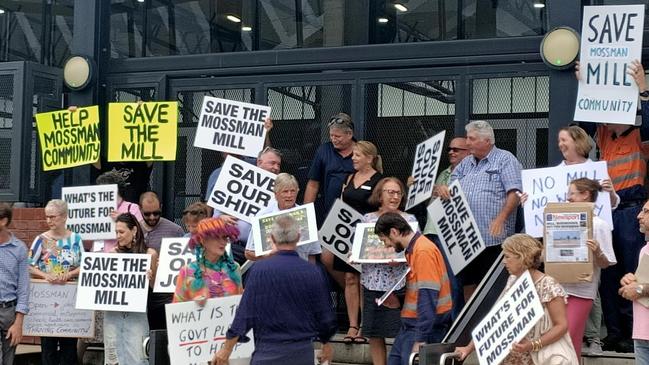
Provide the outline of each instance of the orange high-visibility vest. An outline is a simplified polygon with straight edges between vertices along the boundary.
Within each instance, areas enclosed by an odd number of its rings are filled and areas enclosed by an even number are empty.
[[[600,159],[607,161],[609,174],[615,189],[617,191],[637,185],[643,185],[646,175],[646,163],[643,157],[643,153],[639,128],[632,127],[617,137],[613,137],[613,133],[604,125],[599,125],[597,131],[597,144],[600,149]]]

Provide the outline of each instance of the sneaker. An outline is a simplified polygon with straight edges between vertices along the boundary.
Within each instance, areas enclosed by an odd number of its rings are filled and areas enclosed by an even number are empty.
[[[634,351],[634,345],[632,340],[628,339],[624,339],[617,343],[615,347],[615,351],[621,353],[633,353]]]
[[[582,354],[585,354],[589,356],[602,356],[603,352],[601,344],[599,340],[600,339],[594,339],[590,341],[588,341],[588,347],[584,348],[584,350],[582,350]]]

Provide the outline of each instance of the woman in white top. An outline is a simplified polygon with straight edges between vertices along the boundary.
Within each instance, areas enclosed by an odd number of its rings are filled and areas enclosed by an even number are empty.
[[[607,222],[594,215],[593,220],[593,239],[588,240],[587,245],[594,255],[592,280],[578,283],[562,283],[568,294],[567,314],[568,320],[568,329],[578,357],[581,353],[581,346],[587,319],[594,301],[597,296],[601,269],[615,264],[616,260],[612,244],[612,228]],[[569,203],[584,202],[596,202],[598,192],[602,190],[602,186],[595,180],[584,178],[580,178],[572,181],[569,186],[568,199]]]

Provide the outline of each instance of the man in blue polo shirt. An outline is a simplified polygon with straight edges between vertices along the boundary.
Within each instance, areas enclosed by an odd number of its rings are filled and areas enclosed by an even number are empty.
[[[304,196],[304,204],[315,202],[319,194],[322,201],[321,208],[316,210],[318,225],[322,224],[330,208],[341,193],[342,186],[347,176],[355,171],[351,158],[355,141],[353,135],[354,126],[350,116],[344,113],[338,113],[331,118],[328,124],[330,141],[323,144],[317,150],[308,175],[308,180]]]

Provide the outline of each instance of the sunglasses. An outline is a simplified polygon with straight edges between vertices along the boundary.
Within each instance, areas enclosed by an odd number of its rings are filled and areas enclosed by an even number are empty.
[[[282,156],[283,158],[281,151],[272,147],[268,146],[267,145],[259,154],[259,156],[261,156],[268,152],[271,152],[275,154],[281,158]]]
[[[161,215],[161,211],[159,210],[151,212],[142,212],[143,216],[159,216]]]
[[[344,125],[350,128],[351,129],[353,129],[353,122],[350,121],[346,119],[339,117],[332,117],[328,123],[328,127],[330,127],[334,125]]]
[[[468,150],[466,148],[450,147],[446,150],[450,153],[451,152],[452,152],[456,153],[462,151],[464,151]]]

